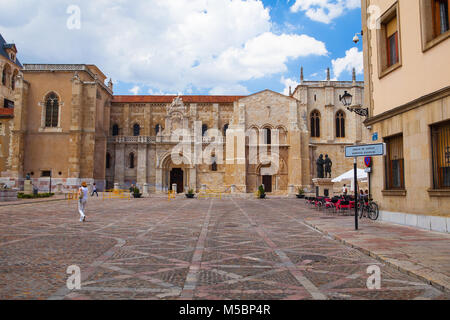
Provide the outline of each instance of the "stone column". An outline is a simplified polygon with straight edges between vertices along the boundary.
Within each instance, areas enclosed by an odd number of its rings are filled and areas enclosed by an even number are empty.
[[[147,184],[147,145],[145,144],[139,144],[138,147],[137,171],[137,184],[141,187],[145,186],[143,184]]]
[[[157,193],[163,193],[163,169],[159,168],[157,168],[156,171],[155,191]]]
[[[116,144],[116,148],[115,155],[116,156],[115,161],[115,169],[114,182],[119,184],[120,185],[124,185],[125,173],[125,145],[123,144]]]
[[[189,180],[188,184],[189,188],[194,190],[194,192],[197,192],[197,171],[195,167],[189,169]]]

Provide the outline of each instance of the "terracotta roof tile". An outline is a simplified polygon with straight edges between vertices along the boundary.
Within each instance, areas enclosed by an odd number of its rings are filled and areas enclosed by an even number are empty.
[[[161,95],[163,96],[149,95],[144,96],[134,95],[126,95],[128,96],[121,95],[117,95],[119,96],[114,96],[113,103],[171,103],[177,96]],[[245,96],[203,96],[197,95],[195,96],[180,96],[184,103],[232,103],[244,97]]]

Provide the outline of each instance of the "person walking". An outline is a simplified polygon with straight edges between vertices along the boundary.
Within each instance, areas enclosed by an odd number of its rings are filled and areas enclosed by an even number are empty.
[[[346,196],[347,196],[348,192],[348,189],[345,183],[342,190],[343,195]]]
[[[94,196],[94,192],[97,196],[98,197],[99,196],[98,193],[96,185],[96,183],[94,183],[93,186],[93,188],[91,196]]]
[[[88,199],[88,192],[87,183],[85,182],[84,181],[81,185],[81,186],[78,191],[78,209],[80,216],[80,222],[85,222],[86,220],[85,210],[87,201]]]

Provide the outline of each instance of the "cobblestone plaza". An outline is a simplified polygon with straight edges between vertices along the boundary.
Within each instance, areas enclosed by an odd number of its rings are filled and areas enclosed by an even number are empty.
[[[164,196],[135,200],[114,200],[102,201],[100,196],[88,202],[86,223],[79,223],[76,202],[59,201],[0,207],[0,299],[181,299],[185,300],[246,299],[276,300],[345,299],[449,299],[448,294],[321,233],[305,223],[305,219],[317,213],[305,206],[304,202],[296,199],[276,198],[266,200],[234,199],[187,200],[180,197],[169,202]],[[68,291],[66,284],[68,277],[67,268],[73,265],[80,266],[82,279],[81,290]],[[381,267],[381,290],[367,289],[367,268],[374,265]],[[332,217],[321,215],[326,219]]]

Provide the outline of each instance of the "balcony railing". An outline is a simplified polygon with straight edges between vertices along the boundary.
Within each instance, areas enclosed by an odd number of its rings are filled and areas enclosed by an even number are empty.
[[[176,139],[176,137],[166,136],[156,136],[158,137],[152,136],[113,136],[108,138],[108,143],[114,143],[137,144],[145,144],[168,143],[177,143],[181,142],[181,139]],[[226,139],[225,137],[202,137],[202,144],[209,144],[214,142],[221,143],[225,143]],[[191,136],[189,140],[193,142],[195,141],[193,136]],[[188,142],[188,139],[183,140]]]

